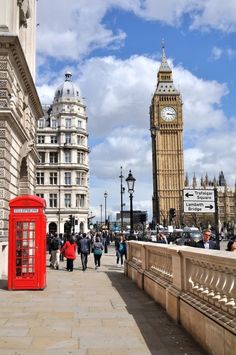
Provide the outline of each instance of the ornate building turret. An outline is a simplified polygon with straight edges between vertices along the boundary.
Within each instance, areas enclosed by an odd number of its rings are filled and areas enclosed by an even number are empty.
[[[226,185],[226,181],[222,170],[219,175],[219,186],[225,186]]]

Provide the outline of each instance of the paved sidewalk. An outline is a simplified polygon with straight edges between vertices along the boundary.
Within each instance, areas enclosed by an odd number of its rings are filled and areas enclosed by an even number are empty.
[[[74,272],[70,273],[65,270],[65,262],[61,263],[61,269],[57,271],[47,268],[47,288],[42,291],[7,291],[5,279],[0,281],[0,355],[7,355],[95,355],[132,355],[158,354],[163,355],[196,355],[205,354],[194,341],[181,327],[177,325],[166,315],[165,311],[123,274],[123,269],[116,267],[114,249],[110,248],[109,253],[102,256],[102,268],[94,270],[93,255],[89,256],[89,267],[84,273],[81,269],[81,264],[79,258],[76,260]]]

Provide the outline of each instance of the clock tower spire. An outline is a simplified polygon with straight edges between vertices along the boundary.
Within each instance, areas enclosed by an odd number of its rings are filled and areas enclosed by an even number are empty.
[[[158,224],[162,224],[167,225],[168,223],[180,225],[182,218],[182,193],[184,186],[183,142],[183,129],[182,102],[180,92],[175,88],[172,76],[172,71],[167,61],[164,44],[162,41],[162,58],[160,67],[157,76],[157,86],[153,96],[150,108],[150,124],[152,144],[153,185],[153,221]],[[176,217],[173,221],[169,220],[169,212],[171,208],[175,210]]]

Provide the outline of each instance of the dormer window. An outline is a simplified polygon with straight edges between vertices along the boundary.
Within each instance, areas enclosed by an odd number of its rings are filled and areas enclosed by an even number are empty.
[[[67,93],[68,94],[70,94],[70,90],[68,88]]]
[[[40,119],[38,122],[38,128],[44,128],[45,124],[44,123],[44,119]]]

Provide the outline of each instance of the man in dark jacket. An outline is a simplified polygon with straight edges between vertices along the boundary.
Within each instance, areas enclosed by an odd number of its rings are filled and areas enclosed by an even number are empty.
[[[82,268],[84,272],[87,269],[88,255],[90,252],[90,240],[87,238],[86,233],[83,233],[83,238],[79,240],[78,246],[78,250],[81,254],[81,258]]]
[[[203,233],[203,239],[201,240],[197,243],[196,242],[196,247],[200,248],[211,249],[218,249],[215,241],[211,240],[210,239],[211,235],[211,231],[207,230],[206,229]]]

